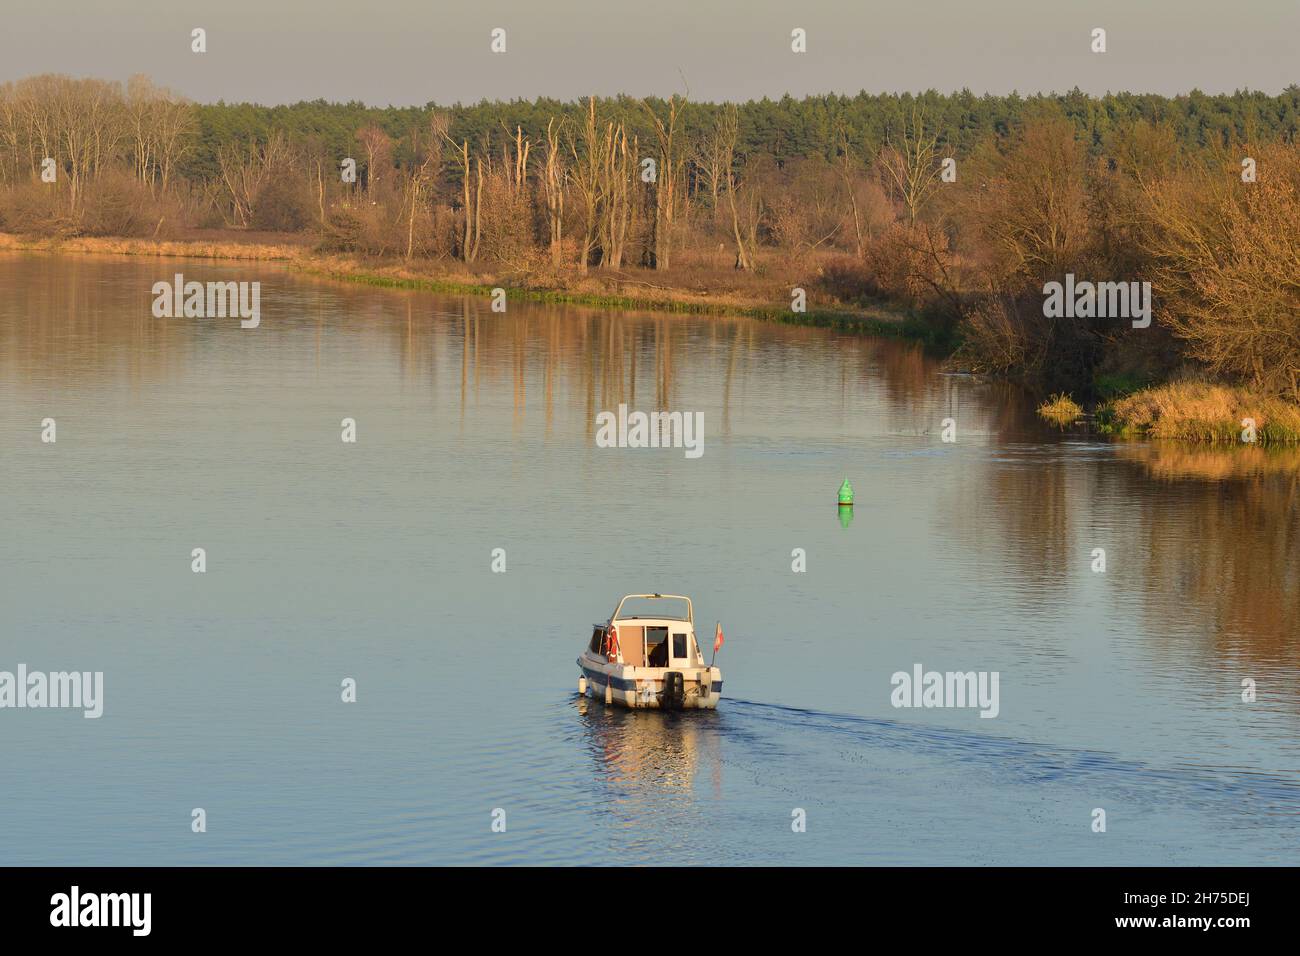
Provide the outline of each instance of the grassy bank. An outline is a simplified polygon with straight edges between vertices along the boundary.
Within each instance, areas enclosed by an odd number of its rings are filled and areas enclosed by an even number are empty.
[[[616,276],[587,276],[577,281],[548,274],[524,275],[459,274],[453,270],[430,272],[398,265],[312,255],[295,263],[305,273],[381,287],[416,289],[453,294],[491,295],[494,288],[504,288],[508,299],[573,304],[624,310],[648,310],[707,315],[736,315],[795,325],[822,327],[844,332],[916,339],[938,347],[939,342],[928,325],[901,311],[888,309],[812,308],[800,314],[785,306],[734,295],[714,296],[672,286],[655,286],[651,292],[630,291],[628,287],[639,283]]]
[[[177,257],[253,261],[294,261],[304,254],[304,247],[290,243],[232,241],[225,238],[170,240],[106,237],[85,237],[63,238],[33,237],[0,233],[0,251],[35,251],[83,254],[106,254],[164,258]]]
[[[1276,397],[1255,394],[1242,387],[1196,382],[1176,382],[1148,388],[1102,406],[1097,415],[1101,430],[1115,434],[1210,443],[1241,443],[1245,419],[1253,420],[1256,440],[1260,444],[1300,443],[1300,406]]]
[[[457,261],[420,261],[416,266],[397,259],[361,259],[320,253],[306,245],[289,242],[246,241],[236,237],[171,240],[89,237],[61,239],[27,237],[0,233],[0,250],[198,258],[226,260],[280,262],[306,274],[379,287],[414,289],[461,295],[491,295],[494,288],[503,288],[510,299],[634,310],[649,310],[708,315],[736,315],[788,324],[826,328],[842,332],[914,339],[941,350],[946,344],[929,325],[903,311],[885,306],[862,308],[838,305],[795,312],[786,303],[744,292],[711,293],[673,284],[671,275],[654,284],[622,272],[601,273],[598,269],[585,276],[552,273],[508,273],[472,269]]]

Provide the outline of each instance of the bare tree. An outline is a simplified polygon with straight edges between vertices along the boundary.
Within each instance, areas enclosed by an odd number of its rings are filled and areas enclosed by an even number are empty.
[[[1154,285],[1162,291],[1161,321],[1188,345],[1188,353],[1216,373],[1239,377],[1256,388],[1300,402],[1300,236],[1295,224],[1300,218],[1300,150],[1295,145],[1252,145],[1242,150],[1258,159],[1259,180],[1246,187],[1234,182],[1238,168],[1235,156],[1206,170],[1194,169],[1144,188],[1153,225],[1144,241],[1155,263]]]
[[[938,164],[938,134],[926,132],[924,111],[914,107],[910,122],[905,121],[900,135],[887,141],[880,153],[879,165],[886,182],[901,200],[908,211],[910,224],[915,225],[919,212],[940,182],[940,170]]]
[[[40,160],[48,156],[60,160],[67,173],[69,209],[76,214],[86,182],[95,178],[103,165],[115,158],[127,127],[123,98],[119,85],[91,79],[74,79],[63,76],[35,77],[24,105],[29,128],[35,142],[39,142]]]
[[[667,117],[662,117],[644,100],[641,105],[649,116],[658,140],[659,152],[655,182],[655,219],[653,235],[653,256],[651,264],[656,269],[665,270],[669,268],[674,223],[678,197],[678,184],[681,161],[677,132],[685,99],[670,96],[667,102]]]
[[[136,177],[156,195],[159,188],[165,192],[169,184],[174,166],[191,150],[197,126],[191,105],[175,94],[156,86],[144,75],[134,75],[127,83],[123,112],[125,117]]]
[[[520,195],[527,186],[528,163],[532,145],[529,137],[523,135],[521,126],[517,126],[512,139],[503,122],[502,127],[508,135],[502,149],[503,165],[510,188],[516,196]]]
[[[430,142],[423,150],[423,159],[413,164],[407,179],[405,202],[408,226],[407,244],[405,258],[409,261],[413,254],[416,215],[431,182],[435,181],[442,167],[442,148],[449,125],[447,113],[437,110],[430,118]],[[421,151],[418,141],[412,144],[417,157]]]
[[[385,173],[385,167],[391,167],[393,141],[391,137],[373,122],[357,131],[356,138],[366,153],[366,182],[365,191],[368,196],[373,196],[377,192],[379,184]]]
[[[558,268],[561,264],[564,209],[564,190],[566,174],[560,149],[560,130],[556,128],[556,123],[554,117],[547,124],[547,142],[545,150],[542,182],[547,214],[549,245],[552,265]]]
[[[190,103],[166,93],[156,106],[154,135],[156,162],[160,176],[160,189],[165,193],[170,185],[176,165],[193,150],[198,127],[193,108]]]
[[[631,197],[632,159],[629,154],[627,134],[622,124],[609,123],[606,127],[601,153],[600,193],[603,207],[600,224],[601,265],[606,268],[621,269],[624,252],[624,245],[631,217]]]
[[[0,85],[0,147],[4,153],[3,160],[0,164],[0,182],[14,182],[19,178],[23,151],[27,138],[27,125],[23,117],[21,84],[7,83]]]
[[[220,176],[226,198],[239,225],[247,227],[253,222],[258,195],[275,172],[290,165],[291,149],[283,133],[277,130],[264,143],[250,142],[246,144],[234,143],[227,144],[218,153]]]
[[[584,225],[583,239],[579,254],[579,270],[582,275],[587,274],[590,257],[595,245],[600,203],[601,173],[601,153],[596,121],[594,97],[589,97],[588,108],[577,137],[570,133],[569,150],[573,160],[571,178],[583,201]]]
[[[483,185],[483,171],[481,158],[471,156],[468,141],[463,139],[458,144],[445,130],[442,137],[455,148],[462,175],[462,198],[464,225],[461,249],[463,261],[467,263],[473,262],[478,251]],[[472,190],[471,175],[475,158],[477,162],[477,191]]]
[[[861,257],[864,250],[864,240],[862,218],[859,208],[855,176],[860,168],[860,164],[850,142],[847,130],[843,124],[839,124],[837,130],[840,159],[839,170],[849,201],[853,224],[856,255]]]
[[[705,182],[709,191],[711,208],[717,213],[720,194],[725,191],[725,177],[727,173],[724,156],[722,152],[722,141],[716,134],[717,126],[719,121],[716,117],[712,129],[706,130],[695,146],[693,159],[700,176]]]
[[[730,214],[732,232],[736,247],[736,269],[751,270],[753,265],[752,245],[748,248],[741,224],[741,215],[736,196],[737,185],[734,170],[735,152],[738,135],[738,109],[733,105],[727,105],[716,118],[707,149],[710,154],[716,157],[718,173],[722,178]]]

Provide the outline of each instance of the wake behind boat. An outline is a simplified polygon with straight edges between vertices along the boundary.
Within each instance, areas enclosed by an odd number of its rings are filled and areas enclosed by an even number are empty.
[[[722,690],[721,670],[704,662],[694,633],[692,600],[684,596],[657,594],[624,595],[607,623],[595,625],[589,644],[576,661],[582,671],[578,691],[630,709],[716,709]],[[723,642],[720,625],[715,636],[714,655]],[[681,602],[676,605],[661,603],[643,606],[643,602]]]

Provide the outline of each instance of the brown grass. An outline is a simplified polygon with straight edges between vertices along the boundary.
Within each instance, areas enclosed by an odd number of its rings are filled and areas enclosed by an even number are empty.
[[[1243,419],[1253,419],[1259,444],[1300,442],[1300,407],[1277,397],[1254,394],[1246,388],[1200,382],[1175,382],[1140,391],[1110,404],[1106,410],[1117,431],[1157,438],[1171,438],[1203,442],[1242,442]]]
[[[1063,428],[1071,424],[1083,416],[1084,412],[1083,408],[1075,402],[1071,396],[1059,393],[1054,395],[1048,400],[1038,406],[1037,413],[1045,419]]]
[[[301,246],[234,241],[227,239],[189,240],[157,240],[107,237],[37,238],[0,233],[0,250],[15,251],[19,250],[163,257],[185,257],[266,261],[299,259],[307,251]]]

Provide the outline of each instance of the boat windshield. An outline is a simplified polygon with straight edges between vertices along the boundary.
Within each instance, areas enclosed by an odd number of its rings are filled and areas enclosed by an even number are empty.
[[[646,598],[640,597],[628,597],[624,602],[619,613],[619,620],[639,619],[661,619],[686,621],[690,620],[688,604],[685,599],[674,597]]]

